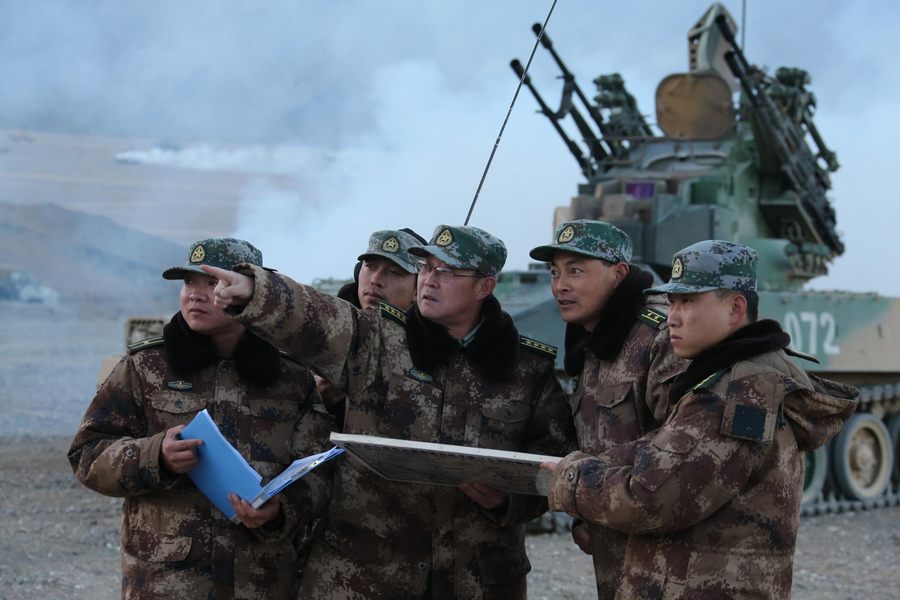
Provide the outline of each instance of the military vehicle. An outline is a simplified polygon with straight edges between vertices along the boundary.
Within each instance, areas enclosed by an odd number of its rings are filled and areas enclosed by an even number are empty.
[[[817,100],[808,87],[810,76],[799,68],[779,68],[773,76],[748,62],[734,38],[735,23],[722,4],[715,3],[688,32],[689,71],[666,76],[656,88],[656,130],[641,113],[619,74],[602,75],[593,80],[598,93],[589,101],[545,32],[540,41],[561,71],[563,86],[560,108],[553,111],[527,76],[524,82],[578,164],[585,179],[568,205],[555,210],[553,223],[582,218],[606,220],[626,231],[634,241],[634,262],[652,270],[661,281],[669,278],[673,252],[703,239],[726,239],[749,245],[759,251],[760,317],[777,319],[791,336],[793,349],[815,356],[819,363],[803,362],[802,367],[831,379],[855,385],[861,389],[861,407],[829,446],[807,455],[804,494],[804,514],[870,508],[900,503],[900,461],[895,460],[900,441],[900,300],[870,293],[804,291],[804,283],[827,273],[829,263],[845,251],[827,192],[831,186],[829,174],[839,168],[836,155],[827,147],[813,120]],[[530,270],[502,273],[497,294],[524,334],[562,346],[564,328],[549,290],[550,273],[540,264]],[[519,79],[524,72],[516,59],[510,64]],[[578,131],[578,142],[567,134],[563,124]]]

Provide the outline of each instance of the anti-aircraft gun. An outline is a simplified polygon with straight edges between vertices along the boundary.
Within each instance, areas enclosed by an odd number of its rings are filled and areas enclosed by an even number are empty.
[[[666,281],[674,252],[703,239],[726,239],[746,244],[759,251],[760,316],[777,319],[792,338],[792,348],[814,356],[820,364],[805,362],[803,368],[861,388],[861,407],[828,447],[807,455],[804,512],[828,512],[900,504],[900,465],[895,462],[900,436],[900,300],[869,293],[805,291],[803,285],[813,278],[827,273],[829,263],[844,252],[828,191],[831,187],[830,176],[840,165],[814,124],[816,98],[807,88],[811,77],[801,69],[778,69],[773,77],[749,63],[735,40],[736,25],[722,4],[714,3],[688,32],[689,72],[665,76],[656,89],[656,124],[659,134],[646,122],[619,74],[596,77],[597,95],[590,101],[558,54],[546,31],[540,40],[562,73],[563,89],[559,108],[554,111],[527,77],[524,82],[577,161],[586,179],[568,205],[556,208],[553,223],[582,218],[606,220],[626,231],[634,242],[634,261]],[[549,290],[549,273],[541,266],[528,271],[502,273],[497,292],[522,333],[562,346],[564,328]],[[564,128],[570,118],[581,139],[571,138]],[[522,77],[521,63],[511,62],[514,73]]]

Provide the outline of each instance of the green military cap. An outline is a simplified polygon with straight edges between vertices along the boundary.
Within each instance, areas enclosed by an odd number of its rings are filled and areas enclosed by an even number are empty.
[[[628,235],[620,229],[612,224],[600,221],[582,219],[562,223],[556,229],[553,244],[539,246],[530,251],[530,256],[535,260],[551,262],[555,253],[560,251],[573,253],[614,263],[627,262],[632,258],[632,242]]]
[[[188,253],[187,263],[183,266],[169,268],[162,273],[163,278],[172,280],[181,279],[189,272],[205,274],[200,268],[201,264],[231,270],[235,264],[248,263],[262,267],[262,253],[255,247],[246,241],[232,238],[210,238],[193,243]]]
[[[750,247],[728,241],[714,240],[707,240],[692,245],[676,253],[673,258],[671,278],[669,283],[645,290],[643,294],[680,293],[698,293],[715,290],[756,291],[756,271],[758,259],[758,253]]]
[[[370,256],[379,256],[387,258],[408,272],[417,273],[417,261],[409,252],[411,247],[421,245],[425,241],[416,235],[405,230],[379,230],[371,234],[366,251],[358,257],[358,261]]]
[[[453,268],[474,270],[484,275],[493,276],[500,272],[506,261],[507,249],[502,241],[489,233],[476,227],[438,225],[429,244],[412,247],[409,253],[418,256],[432,255]]]

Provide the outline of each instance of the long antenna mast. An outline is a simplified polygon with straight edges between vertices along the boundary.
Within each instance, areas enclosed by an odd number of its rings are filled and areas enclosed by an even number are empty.
[[[551,15],[556,5],[557,0],[553,1],[540,32],[537,36],[535,43],[519,82],[491,152],[486,164],[482,175],[466,217],[464,225],[468,225],[470,219],[479,195],[494,157],[498,148],[502,136],[520,91],[527,76],[528,71],[539,44],[542,38]]]

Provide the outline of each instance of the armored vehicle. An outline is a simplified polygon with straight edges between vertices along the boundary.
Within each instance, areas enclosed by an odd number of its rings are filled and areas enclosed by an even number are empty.
[[[619,73],[594,78],[597,94],[589,100],[539,24],[533,29],[562,73],[563,87],[560,109],[553,110],[526,76],[524,82],[578,164],[585,179],[567,206],[555,208],[554,223],[581,218],[607,220],[629,233],[634,243],[634,262],[652,270],[661,281],[669,278],[673,252],[703,239],[734,240],[759,251],[760,316],[778,320],[792,338],[792,348],[815,357],[819,363],[805,362],[800,366],[828,378],[860,387],[861,407],[828,447],[808,454],[804,498],[805,514],[900,504],[900,467],[895,460],[900,441],[900,300],[870,293],[804,291],[804,283],[827,273],[829,263],[845,251],[827,193],[831,186],[829,177],[840,165],[814,124],[815,97],[808,87],[811,76],[798,68],[778,68],[773,75],[749,63],[734,38],[735,23],[722,4],[713,4],[688,32],[689,71],[665,76],[656,89],[656,127],[645,119]],[[564,328],[549,290],[549,271],[536,265],[531,271],[503,273],[498,290],[505,308],[511,312],[522,333],[562,346]],[[524,71],[516,59],[510,64],[519,78]],[[566,129],[579,132],[571,138]]]

